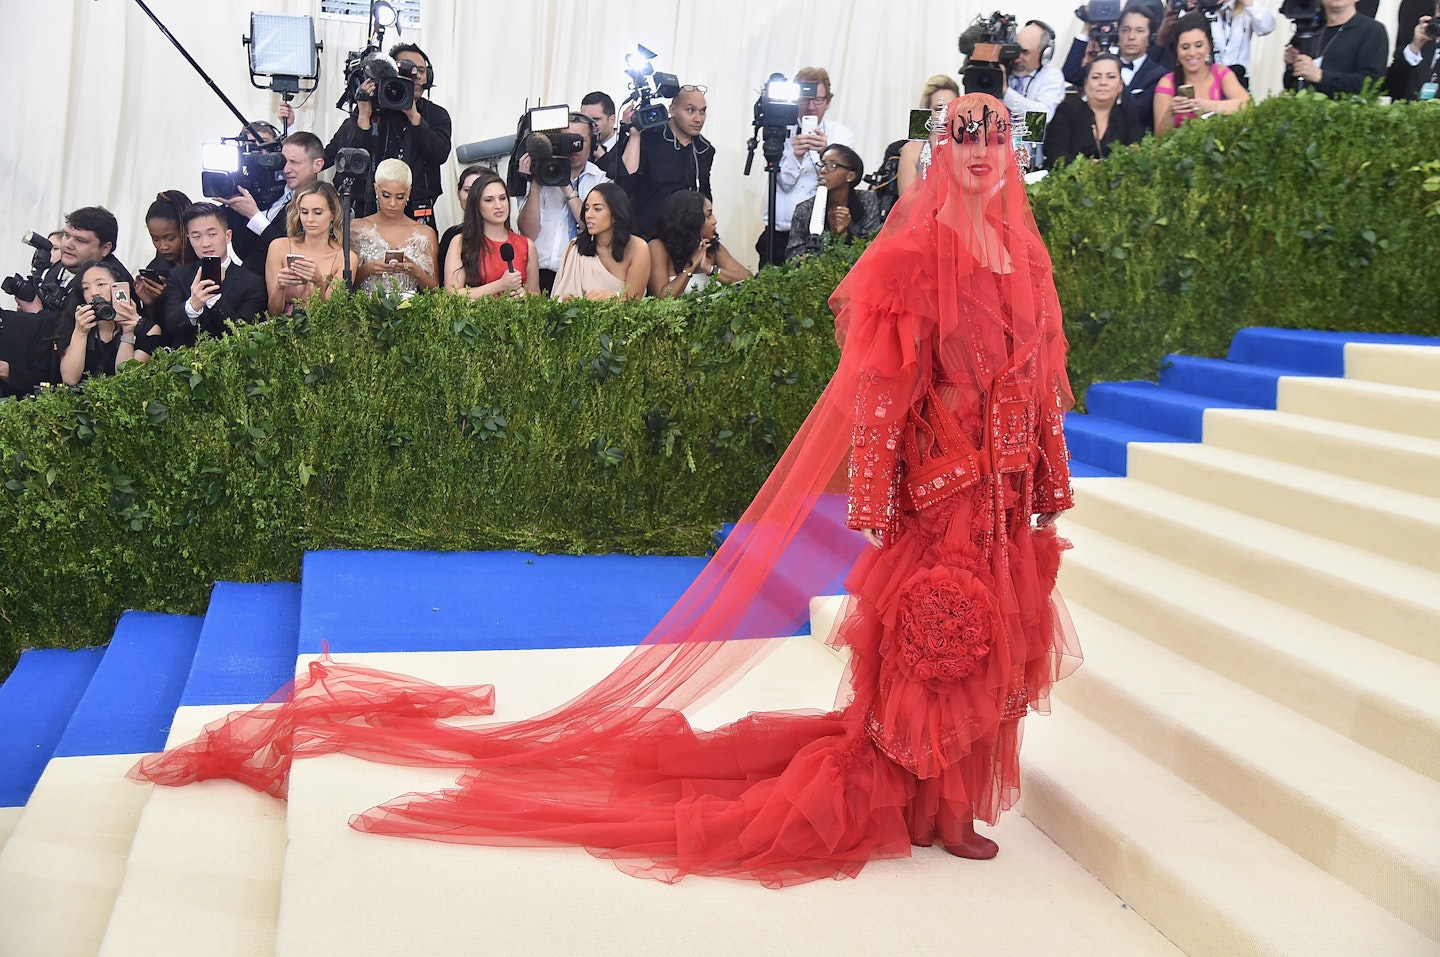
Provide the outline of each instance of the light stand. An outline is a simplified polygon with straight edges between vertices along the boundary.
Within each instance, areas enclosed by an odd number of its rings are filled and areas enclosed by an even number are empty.
[[[343,274],[347,289],[354,289],[354,283],[350,262],[352,239],[351,231],[353,215],[352,191],[356,180],[356,175],[339,175],[345,173],[362,175],[369,170],[371,156],[367,150],[359,148],[345,148],[337,152],[335,165],[337,181],[341,183],[339,190],[342,202],[342,242]]]

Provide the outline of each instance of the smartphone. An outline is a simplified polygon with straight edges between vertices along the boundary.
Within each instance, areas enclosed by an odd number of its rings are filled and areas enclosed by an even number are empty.
[[[819,119],[815,115],[811,114],[800,118],[799,127],[802,135],[813,134],[818,126]]]
[[[1028,130],[1025,140],[1031,142],[1044,142],[1048,118],[1046,113],[1042,111],[1026,111],[1025,116],[1025,124]]]
[[[130,289],[129,283],[116,281],[111,284],[112,303],[131,302]]]
[[[384,262],[389,263],[400,263],[406,261],[407,257],[404,250],[396,249],[387,249]]]
[[[141,278],[147,279],[154,283],[164,286],[168,280],[167,276],[153,270],[145,269],[140,269],[137,274]]]
[[[929,134],[928,124],[933,114],[931,110],[925,109],[912,109],[910,112],[907,138],[911,140],[923,140],[928,138]]]
[[[1193,99],[1195,96],[1194,86],[1190,84],[1185,84],[1177,87],[1176,92],[1176,96],[1186,98]]]
[[[286,254],[286,267],[288,268],[293,267],[296,262],[306,260],[305,256],[301,254],[292,254]]]
[[[222,260],[218,257],[204,257],[201,261],[200,275],[202,279],[212,282],[219,286],[222,282]]]

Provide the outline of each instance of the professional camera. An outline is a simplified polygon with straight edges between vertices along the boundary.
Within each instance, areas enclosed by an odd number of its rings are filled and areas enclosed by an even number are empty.
[[[92,298],[89,303],[92,307],[94,317],[97,323],[103,321],[114,321],[116,318],[116,312],[111,302],[98,295]]]
[[[960,36],[958,42],[959,50],[967,58],[962,71],[964,92],[969,93],[985,93],[1002,99],[1005,92],[1005,76],[1023,51],[1016,39],[1016,17],[996,11],[988,17],[977,17]]]
[[[642,45],[637,45],[636,51],[627,55],[625,72],[631,79],[630,94],[621,105],[621,109],[632,102],[639,102],[630,119],[630,125],[639,131],[662,127],[668,122],[668,112],[664,104],[652,103],[652,97],[670,99],[679,94],[680,86],[677,75],[655,71],[652,62],[657,55]]]
[[[515,142],[510,155],[507,187],[512,196],[523,196],[526,191],[524,178],[519,169],[519,159],[527,153],[531,159],[531,179],[542,186],[562,186],[572,178],[570,157],[585,150],[585,136],[569,131],[570,112],[567,104],[529,109],[518,120]]]
[[[203,144],[202,149],[202,193],[207,197],[224,199],[238,195],[241,186],[250,192],[258,207],[264,209],[274,204],[285,191],[283,169],[286,160],[280,151],[282,144],[278,141],[256,145],[248,137],[222,138],[219,144]]]
[[[1279,12],[1294,23],[1295,32],[1290,42],[1300,53],[1313,57],[1318,54],[1318,41],[1325,23],[1325,11],[1321,0],[1285,0]]]
[[[1213,20],[1218,18],[1224,0],[1197,0],[1193,10],[1188,9],[1189,0],[1169,0],[1170,8],[1178,14],[1182,15],[1188,12],[1199,12],[1208,19]]]
[[[1121,0],[1090,0],[1086,4],[1078,8],[1075,12],[1076,17],[1088,25],[1088,34],[1103,52],[1118,53],[1118,40],[1119,22],[1123,13]]]
[[[1432,17],[1426,24],[1424,28],[1424,35],[1430,39],[1440,39],[1440,17]]]
[[[21,240],[35,249],[32,255],[30,276],[23,276],[18,273],[0,280],[0,292],[13,296],[17,301],[30,302],[39,297],[44,308],[57,312],[63,305],[67,293],[58,283],[44,280],[44,275],[50,266],[53,245],[46,236],[28,231]]]
[[[344,91],[336,103],[336,108],[350,111],[360,102],[371,101],[374,108],[404,112],[414,108],[414,78],[419,67],[407,61],[398,63],[372,43],[361,50],[349,53],[344,67],[346,82]],[[362,88],[367,79],[374,82],[375,91],[373,96]]]

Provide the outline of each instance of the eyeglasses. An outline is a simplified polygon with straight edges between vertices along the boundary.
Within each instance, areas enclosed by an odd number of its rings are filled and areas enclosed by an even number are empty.
[[[679,88],[679,93],[693,92],[697,92],[703,95],[708,92],[708,87],[703,85],[684,85]]]
[[[804,103],[804,102],[815,103],[828,103],[833,99],[833,95],[828,95],[824,96],[812,96],[814,97],[805,96],[799,97],[797,102]]]
[[[818,164],[818,169],[828,171],[832,171],[840,169],[849,171],[853,171],[853,168],[847,166],[836,162],[826,162]]]

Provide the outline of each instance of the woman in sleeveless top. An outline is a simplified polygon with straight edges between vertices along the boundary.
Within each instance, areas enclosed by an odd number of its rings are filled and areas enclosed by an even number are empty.
[[[649,291],[652,296],[666,298],[705,288],[710,282],[733,283],[750,277],[750,272],[734,258],[720,240],[712,202],[697,191],[687,190],[674,193],[665,200],[657,217],[657,236],[648,243],[651,261]]]
[[[312,295],[328,296],[335,281],[343,277],[343,251],[339,233],[341,226],[341,200],[334,186],[322,181],[316,181],[295,191],[287,207],[287,233],[285,242],[272,242],[267,253],[265,272],[269,294],[268,309],[271,315],[291,315],[297,302],[302,303]],[[358,257],[352,249],[350,261],[353,275],[358,266]]]
[[[539,293],[538,262],[533,241],[510,229],[510,200],[504,180],[493,172],[484,172],[476,179],[470,188],[461,233],[453,238],[445,256],[451,271],[446,278],[448,290],[476,298],[507,295],[514,297]],[[508,244],[510,261],[503,255]]]
[[[584,230],[566,248],[552,291],[552,298],[558,300],[579,297],[595,300],[618,297],[635,300],[645,295],[650,275],[650,251],[644,240],[632,235],[633,213],[629,198],[621,187],[609,182],[596,185],[585,198],[583,206]]]
[[[359,257],[360,265],[356,273],[358,290],[374,293],[384,288],[408,294],[437,287],[438,239],[433,229],[410,218],[406,212],[413,177],[410,168],[403,161],[391,158],[381,162],[375,172],[375,190],[379,209],[376,214],[356,221],[352,229],[352,244]]]
[[[1249,103],[1250,96],[1233,72],[1226,66],[1212,63],[1213,47],[1209,22],[1202,14],[1188,14],[1177,20],[1176,37],[1177,64],[1174,71],[1164,76],[1156,86],[1153,104],[1154,135],[1163,136],[1192,118],[1217,113],[1234,113]],[[1194,96],[1179,96],[1179,86],[1192,86]]]

